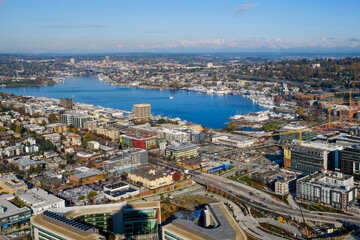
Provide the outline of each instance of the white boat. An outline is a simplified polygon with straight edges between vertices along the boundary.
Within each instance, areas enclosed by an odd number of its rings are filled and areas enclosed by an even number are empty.
[[[171,97],[168,98],[173,99],[172,95]]]

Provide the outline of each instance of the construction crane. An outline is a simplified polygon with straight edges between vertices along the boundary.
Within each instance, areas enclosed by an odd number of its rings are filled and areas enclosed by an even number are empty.
[[[312,129],[313,128],[307,129],[301,129],[301,125],[300,124],[300,128],[299,130],[291,131],[283,132],[268,134],[264,136],[271,136],[269,137],[276,136],[290,134],[295,133],[299,133],[299,145],[301,145],[302,139],[302,132],[310,131],[311,133]]]
[[[349,90],[351,91],[340,92],[336,92],[333,94],[349,94],[349,122],[353,121],[351,120],[352,118],[352,94],[359,94],[360,92],[360,91],[353,91]]]

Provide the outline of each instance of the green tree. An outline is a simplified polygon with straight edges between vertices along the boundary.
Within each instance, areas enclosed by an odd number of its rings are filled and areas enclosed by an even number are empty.
[[[231,131],[235,131],[237,127],[236,124],[237,123],[230,123],[228,126],[228,130]]]
[[[94,191],[90,191],[87,195],[87,197],[92,203],[93,199],[97,196],[97,193]]]
[[[81,195],[83,196],[79,196],[77,199],[80,201],[85,199],[85,196]]]

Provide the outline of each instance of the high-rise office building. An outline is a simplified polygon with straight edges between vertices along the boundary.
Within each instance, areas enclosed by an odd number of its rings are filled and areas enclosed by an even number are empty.
[[[70,62],[71,64],[75,64],[75,59],[74,58],[70,58]]]
[[[150,104],[137,104],[135,105],[134,106],[134,118],[138,120],[140,120],[149,119],[151,116],[151,108]]]

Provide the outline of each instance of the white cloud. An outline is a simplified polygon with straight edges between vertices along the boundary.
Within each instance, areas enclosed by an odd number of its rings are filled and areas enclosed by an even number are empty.
[[[251,10],[255,7],[259,5],[255,4],[244,4],[240,6],[239,6],[236,12],[236,14],[241,15]]]
[[[123,48],[123,45],[122,44],[118,44],[117,48],[118,47],[119,48]]]

